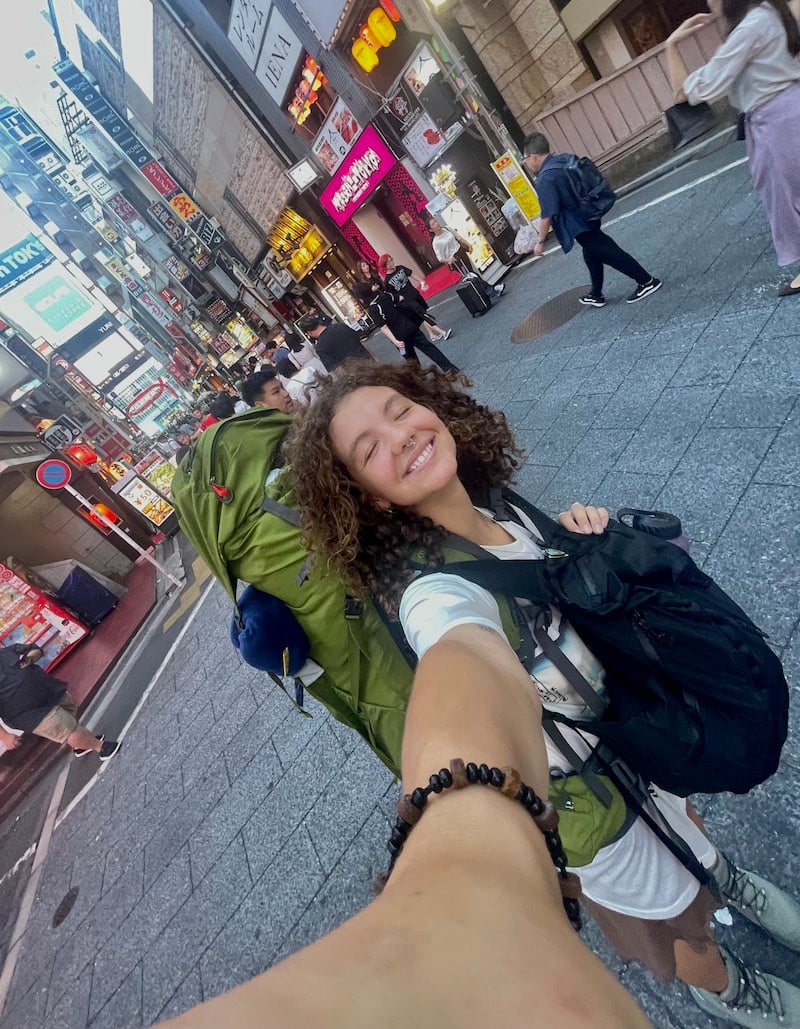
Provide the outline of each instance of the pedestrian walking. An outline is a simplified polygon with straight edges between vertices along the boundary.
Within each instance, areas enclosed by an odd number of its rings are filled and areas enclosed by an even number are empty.
[[[313,340],[316,348],[316,355],[328,373],[333,373],[345,361],[352,358],[367,358],[371,357],[356,332],[348,326],[341,323],[334,323],[326,325],[319,313],[307,313],[296,322],[297,327]]]
[[[626,303],[636,303],[661,288],[663,282],[653,276],[601,229],[601,217],[590,218],[581,210],[578,186],[568,166],[576,157],[571,154],[552,155],[548,141],[542,133],[534,132],[525,139],[523,147],[525,165],[536,177],[536,189],[542,210],[539,231],[539,240],[534,249],[535,256],[543,256],[546,239],[552,227],[564,252],[568,254],[577,240],[582,249],[583,257],[591,277],[591,291],[579,299],[583,305],[601,308],[607,303],[604,294],[604,268],[608,266],[631,278],[637,287],[626,299]]]
[[[43,656],[42,649],[32,644],[15,644],[0,648],[0,717],[6,725],[72,748],[76,758],[96,752],[103,763],[115,755],[121,746],[120,742],[95,735],[77,721],[77,703],[67,694],[67,684],[46,672],[36,664]],[[0,740],[9,750],[19,745],[19,737],[0,728]]]
[[[394,293],[399,294],[407,306],[420,312],[422,316],[421,326],[431,342],[445,341],[450,338],[453,330],[440,328],[434,316],[429,313],[429,307],[420,290],[424,284],[418,278],[416,281],[411,269],[402,265],[396,265],[393,258],[387,253],[379,257],[378,270],[381,278]]]
[[[460,370],[436,345],[425,337],[420,328],[422,317],[421,312],[405,304],[400,296],[384,284],[383,291],[375,297],[373,304],[391,332],[402,344],[402,353],[406,361],[420,363],[416,351],[420,350],[442,369],[456,372]]]
[[[489,285],[473,268],[470,258],[472,247],[468,241],[445,226],[435,218],[430,218],[429,225],[432,235],[432,246],[437,259],[465,277],[469,276],[486,298],[490,300],[502,296],[505,291],[505,283],[500,283],[496,286]]]
[[[508,611],[508,599],[449,571],[442,554],[447,547],[495,562],[544,561],[551,556],[535,523],[520,506],[489,509],[486,501],[509,484],[521,454],[502,413],[488,410],[437,369],[372,364],[353,368],[337,380],[323,383],[314,406],[296,429],[291,460],[308,548],[342,578],[353,595],[375,598],[397,614],[407,641],[422,662],[461,628],[469,627],[471,640],[519,638],[522,621],[529,623],[535,644],[524,665],[545,709],[568,719],[586,721],[586,693],[608,698],[604,667],[557,606],[536,603]],[[765,972],[716,942],[710,919],[719,902],[633,808],[619,825],[574,864],[588,908],[623,959],[642,961],[661,981],[683,980],[700,1008],[744,1027],[800,1025],[800,988]],[[652,803],[716,885],[723,899],[789,949],[800,952],[800,905],[776,885],[734,863],[713,844],[687,800],[653,786]],[[597,740],[588,733],[561,723],[562,738],[545,738],[547,761],[554,779],[550,797],[558,796],[557,780],[583,769]],[[575,503],[558,518],[565,529],[588,536],[605,534],[609,512]],[[561,816],[571,810],[591,836],[595,820],[564,804]],[[508,642],[503,660],[522,662]],[[579,669],[583,687],[579,696],[570,667]]]
[[[779,265],[785,267],[800,261],[800,30],[797,17],[785,0],[708,0],[710,14],[699,14],[684,21],[667,40],[666,51],[670,80],[678,102],[686,100],[693,105],[727,95],[733,106],[744,112],[745,132],[749,164],[754,186],[759,194],[767,216]],[[705,26],[721,17],[728,36],[706,65],[689,74],[677,45]],[[780,296],[800,296],[800,273],[777,290]]]

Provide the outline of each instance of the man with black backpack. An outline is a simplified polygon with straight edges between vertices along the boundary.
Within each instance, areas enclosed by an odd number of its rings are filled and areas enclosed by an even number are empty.
[[[551,155],[549,142],[543,134],[534,131],[525,139],[523,149],[525,166],[536,175],[536,189],[542,209],[538,242],[534,250],[535,256],[542,256],[547,235],[552,227],[564,252],[568,253],[576,241],[582,246],[584,259],[591,277],[591,292],[579,299],[581,304],[599,308],[607,304],[603,292],[604,266],[608,265],[634,280],[636,288],[626,299],[626,303],[635,303],[661,288],[662,282],[650,274],[601,229],[601,219],[613,206],[615,196],[609,184],[589,158],[577,158],[574,154]]]

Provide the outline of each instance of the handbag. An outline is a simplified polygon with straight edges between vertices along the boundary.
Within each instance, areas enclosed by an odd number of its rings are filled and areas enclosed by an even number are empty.
[[[716,116],[708,103],[702,102],[696,105],[692,105],[685,101],[676,104],[665,110],[664,115],[674,150],[679,149],[703,135],[717,124]]]

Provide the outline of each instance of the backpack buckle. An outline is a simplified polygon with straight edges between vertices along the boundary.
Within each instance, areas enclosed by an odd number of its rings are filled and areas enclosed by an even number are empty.
[[[344,614],[345,620],[356,620],[361,618],[363,613],[363,603],[359,600],[350,596],[345,597]]]

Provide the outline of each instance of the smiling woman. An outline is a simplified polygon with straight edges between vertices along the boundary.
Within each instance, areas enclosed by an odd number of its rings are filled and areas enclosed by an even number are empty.
[[[404,586],[413,575],[406,561],[409,544],[417,543],[432,555],[440,553],[448,532],[438,522],[437,511],[456,504],[462,518],[476,519],[469,496],[486,503],[489,487],[509,484],[521,457],[504,415],[479,404],[463,390],[469,380],[431,366],[423,370],[415,364],[385,365],[363,362],[350,364],[337,379],[325,383],[325,389],[299,425],[293,446],[295,478],[305,529],[316,553],[336,567],[355,594],[380,596],[390,608],[396,609]]]
[[[552,716],[547,733],[531,730],[530,752],[543,743],[551,779],[550,800],[561,806],[559,782],[589,789],[599,740],[585,728],[593,714],[615,709],[614,679],[607,686],[604,665],[581,636],[580,605],[564,593],[564,611],[554,603],[520,601],[510,576],[524,562],[558,563],[567,554],[547,547],[573,545],[561,535],[548,545],[544,515],[505,489],[522,457],[503,414],[482,406],[465,391],[469,380],[434,368],[370,364],[345,365],[340,376],[321,385],[316,402],[296,427],[289,454],[307,544],[358,595],[381,601],[423,667],[433,657],[447,669],[448,647],[459,638],[491,657],[482,679],[494,698],[489,724],[503,707],[506,691],[501,668],[522,668],[525,685]],[[597,832],[591,805],[582,809],[570,800],[574,828],[593,842],[585,851],[564,842],[568,869],[579,874],[585,903],[622,958],[642,961],[660,980],[682,979],[701,1008],[748,1027],[755,1011],[761,1025],[800,1024],[800,989],[748,966],[716,943],[709,924],[718,902],[708,884],[784,944],[800,950],[800,907],[777,887],[732,863],[714,847],[687,801],[651,784],[650,796],[659,816],[683,844],[682,860],[653,831],[641,808],[620,802],[623,818]],[[605,534],[609,512],[575,504],[558,519],[570,533]],[[458,563],[474,557],[492,566],[492,592],[459,571]],[[738,881],[767,900],[755,919]],[[457,698],[450,712],[450,728],[460,718]],[[404,742],[404,762],[409,746],[410,716]],[[506,570],[493,562],[511,561]]]

